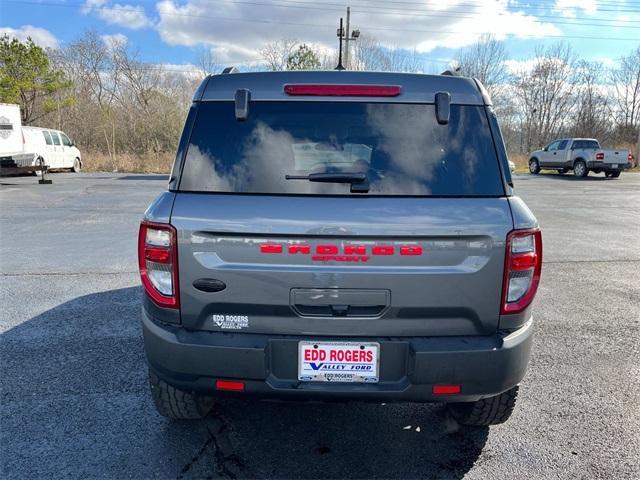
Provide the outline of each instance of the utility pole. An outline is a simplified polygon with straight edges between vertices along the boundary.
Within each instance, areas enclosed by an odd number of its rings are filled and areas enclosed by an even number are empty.
[[[356,29],[350,32],[350,7],[347,7],[346,32],[343,26],[343,18],[340,18],[340,26],[337,31],[337,35],[340,39],[339,44],[339,61],[336,70],[341,70],[348,69],[350,65],[350,54],[349,41],[355,41],[360,35],[360,31]],[[342,40],[345,39],[344,66],[342,60]]]
[[[350,54],[349,44],[350,38],[350,6],[347,6],[346,23],[346,29],[345,48],[344,63],[347,70],[350,68],[349,58]]]
[[[336,70],[345,70],[345,69],[342,63],[342,42],[344,35],[343,23],[343,19],[341,16],[340,20],[339,27],[337,31],[337,35],[339,38],[339,55],[338,64],[335,69]]]

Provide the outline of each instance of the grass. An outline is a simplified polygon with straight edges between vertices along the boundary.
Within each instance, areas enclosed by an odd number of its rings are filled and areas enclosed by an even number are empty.
[[[119,154],[113,159],[108,155],[98,152],[88,152],[83,154],[83,170],[90,172],[101,172],[146,173],[169,173],[171,169],[175,156],[175,152],[150,153],[141,155],[137,154]],[[519,153],[511,153],[508,158],[516,164],[516,173],[528,173],[528,155]],[[640,173],[640,167],[629,170],[624,171],[629,172]]]
[[[82,157],[83,163],[82,167],[84,171],[91,172],[112,172],[135,173],[169,173],[175,158],[174,152],[140,154],[118,154],[113,158],[103,153],[97,152],[84,152]]]

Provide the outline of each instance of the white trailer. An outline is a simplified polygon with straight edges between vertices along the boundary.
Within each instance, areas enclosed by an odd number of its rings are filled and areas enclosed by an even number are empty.
[[[4,173],[14,173],[47,169],[68,169],[79,173],[82,164],[80,152],[69,137],[61,131],[36,127],[22,126],[19,106],[10,104],[0,104],[0,170]]]
[[[0,167],[3,171],[18,167],[26,167],[37,166],[40,162],[36,152],[25,149],[25,137],[22,129],[19,105],[9,104],[0,104]]]

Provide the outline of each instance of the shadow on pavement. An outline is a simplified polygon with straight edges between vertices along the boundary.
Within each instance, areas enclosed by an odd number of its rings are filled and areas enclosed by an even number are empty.
[[[448,418],[442,406],[414,404],[370,404],[360,403],[312,404],[233,401],[221,400],[217,413],[224,423],[231,425],[235,460],[241,462],[237,477],[266,478],[462,478],[473,466],[480,456],[488,438],[489,428],[461,429],[454,420]]]
[[[560,174],[546,173],[542,175],[545,178],[560,180],[581,182],[588,181],[609,181],[618,180],[615,178],[606,177],[601,174],[591,174],[586,177],[581,178],[569,173],[570,174]]]
[[[129,175],[117,178],[119,179],[117,180],[147,180],[168,181],[169,179],[169,175],[162,175],[158,174],[160,175]]]
[[[277,403],[230,399],[221,400],[207,420],[196,422],[171,422],[157,415],[148,393],[147,376],[140,326],[140,288],[130,287],[82,296],[58,305],[0,335],[1,386],[1,469],[4,478],[63,477],[152,478],[246,477],[311,478],[362,477],[394,478],[421,477],[461,478],[479,458],[488,436],[489,428],[464,430],[445,415],[443,407],[412,404],[319,404]]]

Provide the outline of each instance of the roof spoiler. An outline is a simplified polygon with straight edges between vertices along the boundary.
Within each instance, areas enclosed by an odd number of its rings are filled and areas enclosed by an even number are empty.
[[[489,93],[484,86],[481,81],[476,78],[472,78],[481,94],[483,101],[484,105],[487,106],[492,106],[492,101],[491,97]]]
[[[231,66],[224,68],[222,72],[221,72],[222,74],[239,73],[239,70],[234,66]]]

